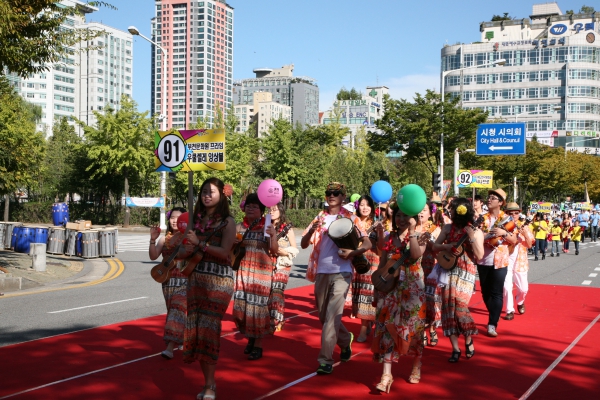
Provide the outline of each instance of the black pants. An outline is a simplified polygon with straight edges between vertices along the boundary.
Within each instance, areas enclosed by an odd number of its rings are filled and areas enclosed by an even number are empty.
[[[486,307],[489,313],[488,325],[492,325],[497,327],[498,323],[503,307],[503,288],[507,272],[507,268],[503,268],[495,269],[494,266],[477,265],[482,294]]]

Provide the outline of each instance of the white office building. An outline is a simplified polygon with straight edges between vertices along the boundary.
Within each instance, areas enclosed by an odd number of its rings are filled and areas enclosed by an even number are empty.
[[[252,92],[252,104],[243,104],[235,106],[235,114],[238,120],[238,124],[236,128],[236,132],[246,132],[252,123],[256,123],[257,134],[259,138],[267,135],[270,127],[275,120],[282,119],[292,123],[292,107],[273,101],[273,94],[270,92]]]
[[[565,146],[567,142],[576,150],[600,154],[600,12],[585,14],[564,14],[556,3],[533,4],[533,13],[527,18],[480,23],[480,40],[469,44],[447,45],[441,50],[442,72],[463,68],[464,70],[446,74],[444,85],[446,95],[461,95],[463,108],[479,108],[489,112],[489,119],[503,119],[508,122],[525,122],[529,139],[535,135],[540,142],[553,146]],[[506,60],[505,64],[476,68],[477,65],[491,64],[502,59]]]

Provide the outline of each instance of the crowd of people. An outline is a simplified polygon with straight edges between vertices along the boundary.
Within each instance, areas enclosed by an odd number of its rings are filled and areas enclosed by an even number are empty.
[[[365,194],[347,208],[345,184],[331,181],[324,191],[327,204],[302,233],[300,244],[303,249],[312,246],[305,278],[314,283],[315,300],[322,329],[317,374],[325,375],[333,372],[335,347],[339,347],[341,362],[351,360],[354,335],[343,323],[344,308],[348,306],[352,318],[360,320],[357,342],[370,342],[374,362],[382,363],[383,371],[377,390],[389,393],[393,381],[392,364],[407,356],[412,360],[412,370],[406,381],[415,384],[420,381],[424,348],[438,345],[438,327],[453,347],[448,362],[458,363],[463,355],[459,337],[464,336],[464,355],[468,360],[475,355],[474,337],[479,332],[468,307],[479,277],[482,296],[488,313],[487,336],[497,337],[499,320],[504,310],[507,322],[515,318],[515,302],[518,314],[524,314],[528,287],[529,251],[545,256],[547,242],[551,241],[551,255],[568,252],[570,240],[575,243],[576,251],[585,234],[581,213],[574,220],[566,213],[551,222],[540,213],[533,216],[524,215],[518,204],[508,203],[503,189],[489,190],[487,198],[452,198],[443,203],[435,193],[417,215],[407,215],[394,201],[376,206],[371,197]],[[182,348],[185,363],[199,361],[205,380],[204,387],[197,399],[216,399],[215,371],[220,349],[221,323],[229,303],[233,298],[233,319],[238,330],[248,339],[244,351],[250,361],[263,358],[264,338],[281,330],[285,322],[285,292],[294,258],[300,252],[282,203],[266,208],[257,194],[249,194],[240,206],[244,213],[244,220],[236,225],[231,215],[222,180],[211,178],[203,183],[193,213],[194,224],[184,234],[178,230],[177,221],[185,209],[175,208],[169,212],[169,226],[164,237],[157,226],[150,229],[150,259],[166,258],[178,251],[177,266],[162,285],[167,309],[164,337],[166,347],[161,356],[172,360],[174,348]],[[344,217],[352,227],[351,234],[358,240],[354,247],[343,246],[329,234],[330,225]],[[599,216],[594,210],[584,221],[590,228],[590,239],[596,241]],[[196,263],[189,277],[181,272],[188,263]]]

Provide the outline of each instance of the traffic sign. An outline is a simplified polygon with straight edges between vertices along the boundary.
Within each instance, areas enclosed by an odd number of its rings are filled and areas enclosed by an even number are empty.
[[[491,123],[489,124],[479,124],[476,136],[476,155],[524,155],[526,152],[526,134],[525,123]]]

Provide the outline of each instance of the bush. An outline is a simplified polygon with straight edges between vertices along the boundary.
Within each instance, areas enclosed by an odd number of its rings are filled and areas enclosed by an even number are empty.
[[[286,212],[287,217],[295,228],[304,229],[308,226],[321,210],[319,209],[287,209]]]

